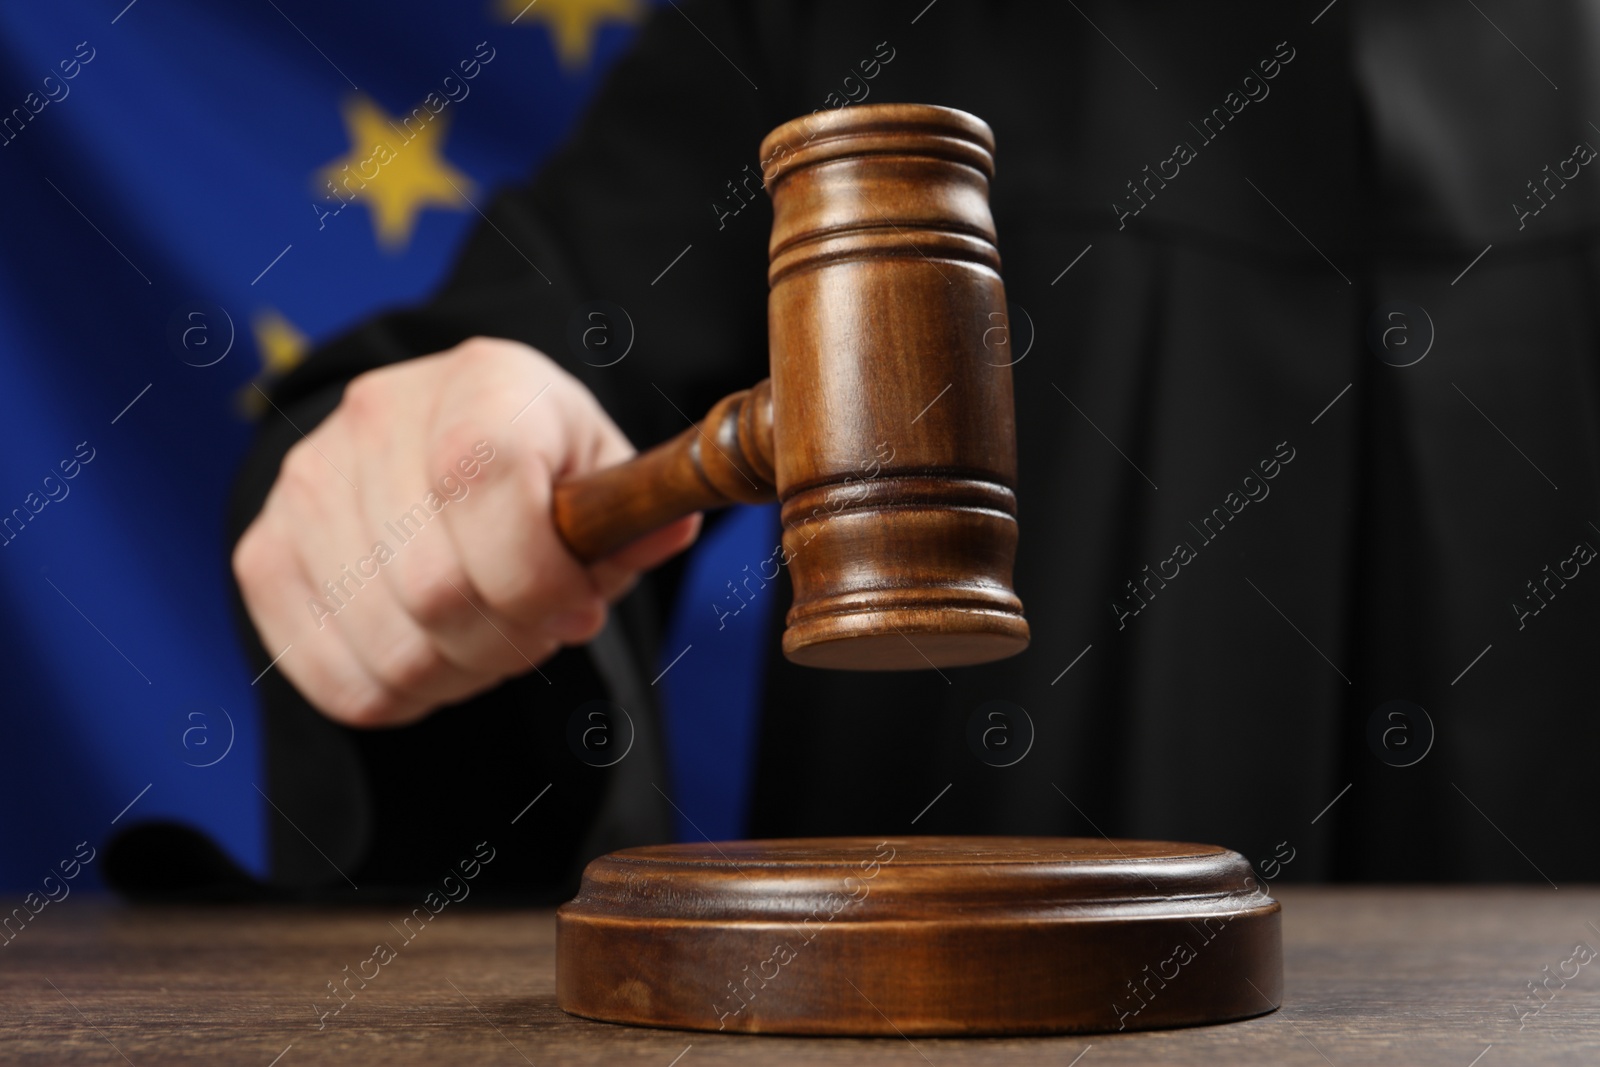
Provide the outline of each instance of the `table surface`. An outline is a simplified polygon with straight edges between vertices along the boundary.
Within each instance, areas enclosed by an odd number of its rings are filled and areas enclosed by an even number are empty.
[[[555,1006],[552,913],[447,909],[408,945],[394,933],[402,912],[241,907],[137,908],[78,894],[48,906],[0,951],[0,1064],[86,1063],[282,1067],[368,1064],[629,1064],[688,1067],[714,1063],[966,1065],[1036,1063],[1097,1067],[1131,1064],[1500,1067],[1504,1064],[1600,1064],[1600,964],[1584,966],[1600,941],[1600,888],[1278,888],[1284,907],[1286,994],[1282,1011],[1245,1022],[1164,1032],[1015,1039],[857,1039],[744,1036],[620,1027],[568,1017]],[[348,967],[379,971],[338,1014],[319,1021],[318,1010],[333,1007],[326,985]],[[365,964],[379,940],[399,946],[386,965]],[[1538,1013],[1527,983],[1547,981]]]

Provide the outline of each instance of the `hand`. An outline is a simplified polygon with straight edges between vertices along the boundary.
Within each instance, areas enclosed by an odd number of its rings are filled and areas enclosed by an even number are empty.
[[[231,562],[249,614],[269,655],[283,654],[276,665],[312,704],[341,724],[368,727],[402,725],[532,669],[563,646],[587,642],[601,630],[608,606],[631,588],[641,571],[657,565],[694,542],[701,519],[696,514],[646,536],[589,567],[572,556],[555,529],[550,508],[553,484],[629,459],[635,451],[588,390],[544,354],[512,341],[476,338],[449,351],[369,372],[350,382],[336,411],[288,452],[262,509],[237,544]]]

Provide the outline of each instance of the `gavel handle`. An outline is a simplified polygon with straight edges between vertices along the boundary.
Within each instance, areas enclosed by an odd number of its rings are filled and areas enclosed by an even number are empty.
[[[647,533],[693,512],[735,503],[764,503],[775,497],[772,432],[772,410],[769,380],[728,396],[717,403],[699,424],[625,463],[556,486],[552,507],[557,530],[575,555],[587,564],[603,558]]]

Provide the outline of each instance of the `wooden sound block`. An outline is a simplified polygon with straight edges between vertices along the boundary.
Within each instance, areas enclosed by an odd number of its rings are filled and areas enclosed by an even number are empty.
[[[833,1035],[984,1035],[1133,1030],[1219,1022],[1264,1014],[1279,1006],[1282,985],[1280,907],[1255,881],[1249,863],[1236,853],[1210,845],[1064,838],[926,837],[747,841],[643,847],[618,851],[588,864],[578,896],[557,912],[557,999],[562,1010],[588,1018],[635,1025],[758,1033]]]

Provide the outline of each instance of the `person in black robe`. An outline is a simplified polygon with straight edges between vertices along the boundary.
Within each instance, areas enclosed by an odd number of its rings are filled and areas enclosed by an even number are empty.
[[[999,145],[992,198],[1013,322],[1031,324],[1016,380],[1021,539],[1015,579],[1035,635],[1026,654],[979,668],[891,675],[813,671],[783,661],[772,624],[748,835],[987,833],[1144,837],[1224,843],[1289,880],[1551,881],[1600,877],[1600,861],[1579,831],[1598,808],[1582,766],[1600,740],[1593,702],[1600,581],[1586,566],[1600,540],[1596,287],[1595,95],[1585,20],[1575,5],[1497,29],[1456,4],[1344,2],[1323,11],[1268,3],[1075,5],[688,1],[656,10],[563,149],[524,187],[502,191],[430,302],[373,319],[320,349],[276,391],[275,403],[304,431],[331,413],[355,375],[486,335],[524,341],[566,364],[641,449],[679,432],[689,414],[766,375],[765,265],[770,208],[759,187],[761,137],[790,117],[853,103],[912,102],[957,106],[988,121]],[[499,847],[494,886],[532,900],[560,900],[589,857],[671,835],[652,687],[663,619],[683,569],[679,560],[648,576],[590,647],[566,649],[532,672],[402,729],[363,731],[330,722],[274,670],[262,680],[271,817],[271,885],[305,895],[349,893],[331,863],[370,887],[426,885],[482,837]],[[564,739],[571,709],[601,697],[633,710],[638,734],[631,758],[602,770],[575,760]],[[628,359],[602,369],[575,358],[566,339],[574,308],[601,298],[626,308],[638,335]],[[971,711],[990,699],[1025,707],[1036,731],[1028,757],[1009,768],[985,765],[965,742]],[[260,508],[298,432],[270,417],[239,476],[231,522],[236,538]],[[548,782],[551,794],[513,827],[508,821]],[[258,669],[271,660],[245,626]]]

